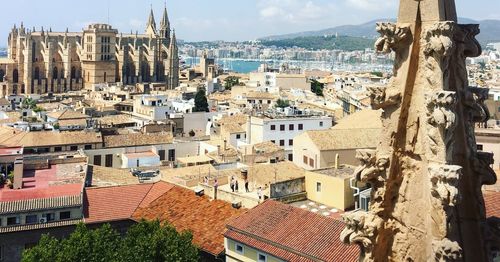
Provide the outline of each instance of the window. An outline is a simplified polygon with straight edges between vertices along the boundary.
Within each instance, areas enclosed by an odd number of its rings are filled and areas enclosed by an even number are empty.
[[[236,137],[236,139],[241,139],[241,134],[237,134]]]
[[[242,245],[236,244],[235,245],[235,249],[237,253],[242,254],[244,253],[244,247]]]
[[[85,145],[84,148],[86,150],[91,150],[92,149],[92,145]]]
[[[93,158],[93,164],[97,166],[101,166],[101,155],[95,155]]]
[[[59,217],[60,220],[64,220],[72,218],[71,217],[71,211],[63,211],[65,212],[60,212]]]
[[[314,168],[314,161],[311,157],[311,159],[309,159],[309,166],[313,168]]]
[[[168,160],[173,162],[174,160],[175,162],[176,157],[175,153],[176,155],[175,149],[170,149],[168,152],[168,158],[169,158]]]
[[[270,131],[275,131],[276,129],[276,125],[271,125],[270,129],[272,130]]]
[[[70,151],[77,151],[78,150],[78,146],[71,146],[70,149]]]
[[[477,151],[483,151],[483,145],[481,144],[477,144]]]
[[[294,130],[294,124],[290,124],[289,126],[289,130],[292,131]]]
[[[303,156],[303,163],[307,165],[308,163],[308,157],[307,156]]]
[[[54,150],[54,152],[61,152],[62,151],[62,147],[55,147]]]
[[[288,161],[291,161],[292,163],[293,159],[293,154],[288,154]]]
[[[113,165],[113,154],[109,154],[105,155],[105,167],[112,167]]]
[[[298,130],[303,130],[303,124],[299,124],[298,126]]]
[[[293,146],[293,139],[289,139],[289,143],[288,141],[289,145],[289,146]]]
[[[160,161],[164,161],[166,158],[166,153],[165,155],[166,151],[164,150],[160,150],[159,149],[158,154],[160,158]]]
[[[285,146],[285,140],[280,140],[280,146]]]
[[[280,125],[280,131],[285,131],[285,125]]]
[[[320,121],[319,124],[320,127],[323,127],[324,123],[323,125],[323,121]]]
[[[321,192],[321,188],[322,184],[319,182],[317,182],[316,185],[316,190],[317,192]]]
[[[24,222],[27,224],[34,224],[38,222],[38,216],[36,215],[27,215],[25,218],[26,221]]]
[[[258,256],[258,262],[267,262],[267,256],[263,254],[259,253]]]
[[[46,220],[46,222],[54,221],[55,219],[55,214],[53,213],[47,213],[43,215],[43,218],[47,219]]]
[[[276,144],[276,141],[275,140],[271,140],[272,143],[275,144]]]
[[[18,225],[20,222],[19,217],[15,216],[17,217],[8,217],[7,220],[7,226],[14,225]]]

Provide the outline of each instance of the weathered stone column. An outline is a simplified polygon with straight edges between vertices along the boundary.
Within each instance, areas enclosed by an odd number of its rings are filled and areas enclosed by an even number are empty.
[[[398,23],[378,23],[377,28],[381,35],[376,44],[378,52],[395,52],[394,76],[387,88],[371,88],[372,107],[385,110],[382,116],[384,132],[377,150],[362,150],[357,153],[362,165],[355,172],[357,180],[372,184],[370,212],[358,211],[345,215],[346,228],[340,238],[347,243],[360,245],[362,253],[360,261],[487,261],[491,260],[483,197],[481,190],[481,185],[496,183],[496,177],[491,167],[493,159],[491,154],[477,151],[474,133],[474,123],[484,121],[490,116],[483,102],[487,98],[488,90],[469,88],[465,61],[466,57],[480,56],[481,48],[475,38],[479,31],[478,25],[458,25],[454,0],[401,0]]]

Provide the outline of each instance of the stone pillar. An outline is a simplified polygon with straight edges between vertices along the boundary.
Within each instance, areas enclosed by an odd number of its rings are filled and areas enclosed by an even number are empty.
[[[356,179],[373,185],[369,212],[357,211],[345,215],[346,228],[341,235],[343,242],[360,245],[361,251],[360,261],[489,261],[491,257],[491,247],[498,247],[499,243],[488,241],[488,228],[486,224],[484,201],[481,191],[482,185],[496,183],[496,176],[491,167],[493,158],[490,153],[477,152],[473,123],[484,121],[490,117],[484,102],[489,90],[468,87],[465,58],[481,55],[481,48],[475,37],[479,32],[478,25],[457,25],[454,0],[401,0],[398,23],[378,23],[377,30],[382,36],[376,41],[376,49],[380,52],[395,52],[394,76],[387,88],[370,88],[373,109],[384,109],[382,117],[384,132],[377,150],[360,150],[357,155],[362,164],[355,172]]]

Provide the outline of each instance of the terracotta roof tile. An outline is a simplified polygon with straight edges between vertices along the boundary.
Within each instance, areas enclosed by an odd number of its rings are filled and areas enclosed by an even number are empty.
[[[133,216],[133,220],[142,220],[140,219],[153,220],[158,219],[163,222],[167,222],[171,224],[179,231],[190,230],[193,234],[193,242],[203,250],[212,254],[217,255],[221,254],[224,250],[224,241],[225,223],[229,220],[244,212],[244,210],[234,209],[229,203],[218,200],[211,201],[207,196],[200,197],[196,196],[191,190],[176,186],[154,201],[149,206],[137,209]]]
[[[345,225],[340,221],[275,201],[269,200],[249,211],[237,218],[229,222],[227,226],[229,230],[226,236],[240,242],[254,247],[270,254],[284,259],[290,261],[307,261],[311,260],[322,261],[358,261],[359,251],[358,246],[349,246],[345,245],[340,241],[339,236]]]
[[[164,182],[160,182],[155,184],[147,184],[120,186],[113,187],[91,188],[86,188],[84,196],[84,213],[85,223],[99,223],[119,220],[130,219],[135,210],[141,206],[146,206],[161,195],[171,189],[173,185]]]
[[[485,192],[484,197],[486,209],[486,216],[487,218],[491,217],[495,217],[500,218],[500,192],[495,192],[487,191],[489,192]]]

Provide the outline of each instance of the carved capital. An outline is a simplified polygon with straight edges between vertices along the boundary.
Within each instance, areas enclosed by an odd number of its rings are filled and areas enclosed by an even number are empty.
[[[384,86],[371,86],[367,88],[371,101],[372,108],[376,110],[380,109],[384,109],[390,106],[394,105],[398,105],[401,101],[401,94],[402,93],[398,92],[394,94],[390,94],[390,92],[388,92],[388,88]]]
[[[346,244],[356,244],[360,246],[361,252],[361,258],[370,257],[372,250],[374,242],[375,242],[378,230],[383,222],[382,219],[369,213],[362,211],[356,211],[343,215],[343,220],[346,226],[340,235],[341,241]]]
[[[423,34],[424,45],[423,46],[424,54],[427,56],[433,56],[437,58],[447,57],[447,56],[451,55],[453,48],[455,47],[453,39],[456,23],[448,21],[446,22],[438,22],[426,28]]]
[[[398,25],[394,23],[385,23],[377,23],[376,31],[381,35],[377,40],[375,44],[375,48],[378,52],[385,53],[389,53],[392,51],[396,51],[401,48],[407,46],[411,43],[412,34],[409,26],[404,26]]]
[[[362,163],[355,171],[355,176],[358,181],[365,182],[370,182],[372,183],[385,181],[386,177],[385,176],[387,167],[389,166],[389,157],[381,157],[377,158],[376,151],[374,150],[369,150],[364,149],[356,151],[356,158]]]
[[[431,192],[432,196],[439,200],[443,205],[449,207],[457,205],[459,195],[458,186],[459,179],[461,175],[461,171],[462,167],[458,166],[450,165],[439,165],[435,164],[429,166],[428,170],[430,175],[430,179],[432,184]]]
[[[458,243],[445,238],[445,239],[438,241],[433,241],[432,245],[433,251],[435,255],[435,259],[433,259],[437,262],[456,262],[461,261],[462,257],[462,249]]]

